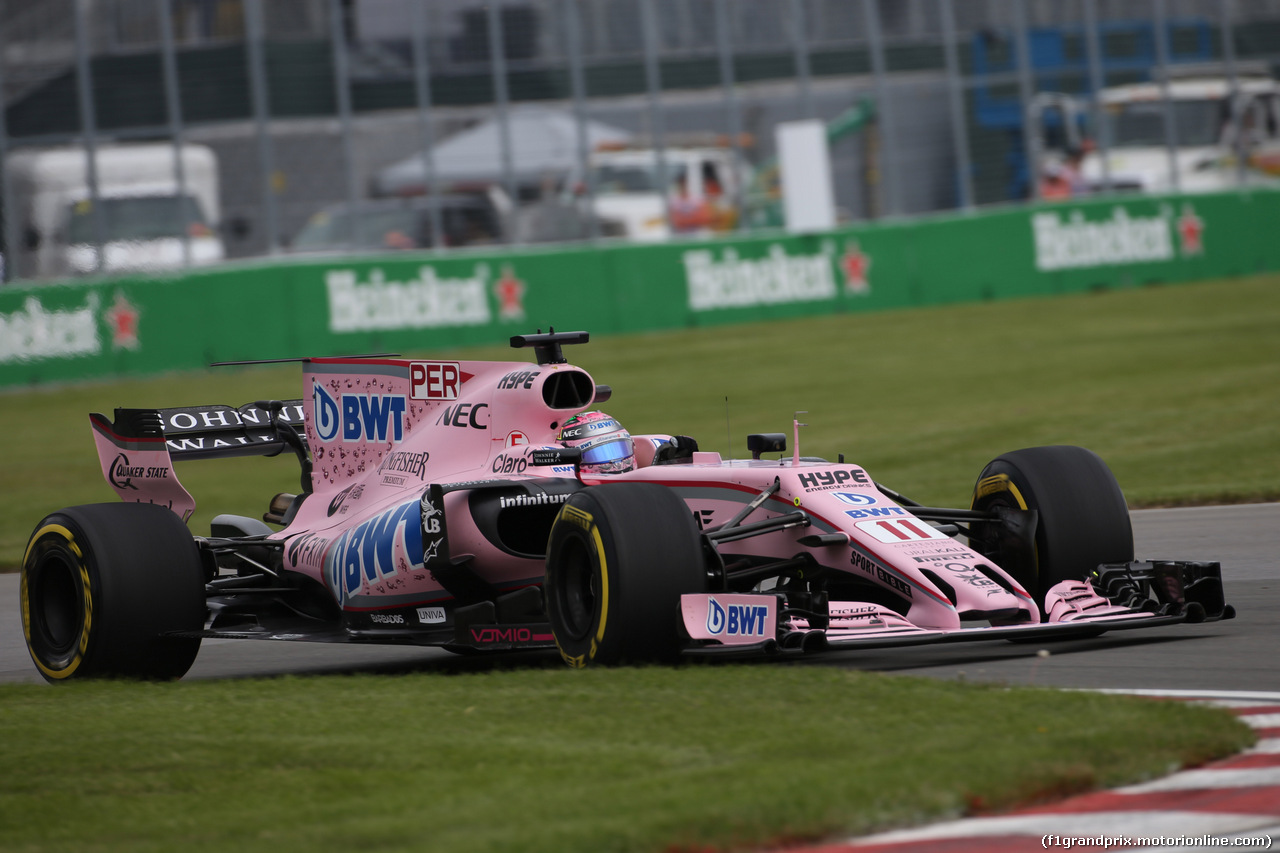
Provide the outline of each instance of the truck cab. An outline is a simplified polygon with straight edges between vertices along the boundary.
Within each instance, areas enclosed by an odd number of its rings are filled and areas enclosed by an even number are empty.
[[[743,162],[735,163],[735,153],[731,148],[708,147],[666,148],[660,160],[656,149],[646,148],[596,151],[589,161],[595,190],[595,211],[602,221],[614,223],[626,237],[636,240],[664,240],[675,234],[705,234],[728,231],[736,227],[742,188],[749,183],[749,167]],[[662,179],[660,163],[665,164],[665,187]]]
[[[1280,175],[1280,83],[1264,75],[1239,76],[1233,88],[1230,78],[1205,74],[1171,79],[1167,83],[1143,82],[1103,89],[1097,95],[1102,128],[1092,128],[1094,140],[1107,139],[1107,150],[1080,138],[1078,129],[1087,113],[1085,102],[1070,95],[1039,96],[1033,108],[1037,125],[1045,131],[1038,163],[1042,177],[1069,156],[1080,145],[1079,172],[1082,185],[1090,191],[1110,190],[1155,193],[1174,191],[1203,192],[1274,183]],[[1172,159],[1175,181],[1165,127],[1165,90],[1167,86],[1176,143]],[[1051,142],[1048,128],[1058,129]]]
[[[1248,77],[1238,79],[1234,96],[1229,79],[1218,77],[1199,77],[1169,81],[1168,86],[1177,145],[1175,161],[1181,191],[1208,191],[1235,187],[1238,173],[1237,158],[1242,155],[1248,166],[1243,175],[1250,182],[1260,179],[1258,165],[1274,161],[1280,153],[1280,84],[1270,78]],[[1162,85],[1155,83],[1141,83],[1104,90],[1101,94],[1101,114],[1109,132],[1108,166],[1114,188],[1156,192],[1173,189],[1165,137]],[[1094,152],[1081,164],[1085,180],[1100,186],[1104,177],[1100,152]]]
[[[219,233],[218,167],[212,151],[204,146],[182,145],[183,185],[176,178],[174,146],[165,144],[105,145],[95,150],[96,196],[90,191],[86,154],[82,148],[16,150],[6,164],[21,234],[12,259],[14,278],[49,278],[105,272],[162,270],[218,262],[226,255]]]

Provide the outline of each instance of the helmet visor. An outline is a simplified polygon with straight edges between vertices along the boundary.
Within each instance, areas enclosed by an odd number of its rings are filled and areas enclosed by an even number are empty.
[[[581,459],[582,464],[594,465],[620,461],[630,458],[634,455],[633,441],[627,437],[607,441],[584,450]]]

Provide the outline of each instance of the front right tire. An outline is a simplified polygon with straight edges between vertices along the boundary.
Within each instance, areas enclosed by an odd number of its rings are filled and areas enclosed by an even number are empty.
[[[974,524],[971,546],[1007,571],[1037,598],[1037,604],[1043,608],[1047,591],[1063,580],[1088,580],[1101,563],[1130,562],[1134,556],[1133,536],[1127,502],[1112,472],[1099,456],[1084,448],[1072,446],[1045,446],[1018,450],[1000,455],[982,470],[975,486],[972,509],[989,511],[999,507],[1038,511],[1038,523],[1030,553],[1002,533],[999,524],[986,522]]]

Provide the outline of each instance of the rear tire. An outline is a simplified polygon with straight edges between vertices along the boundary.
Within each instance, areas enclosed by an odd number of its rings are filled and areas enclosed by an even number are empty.
[[[1001,536],[1001,526],[986,522],[973,525],[973,547],[1008,572],[1036,597],[1042,609],[1047,591],[1063,580],[1083,580],[1092,576],[1101,562],[1131,562],[1134,552],[1132,530],[1127,504],[1114,475],[1100,457],[1085,448],[1070,446],[1032,447],[1007,453],[988,463],[977,479],[972,506],[979,511],[1001,507],[1037,510],[1038,520],[1032,552],[1020,549],[1006,536]]]
[[[118,677],[163,680],[180,678],[190,667],[199,651],[200,639],[162,636],[168,632],[201,630],[206,612],[203,571],[195,543],[183,521],[166,508],[150,504],[116,503],[71,507],[47,516],[37,526],[29,542],[22,565],[21,592],[23,627],[28,650],[43,678],[54,683],[73,678]]]
[[[680,651],[680,595],[706,591],[707,581],[700,537],[688,507],[673,491],[657,484],[621,483],[588,488],[569,497],[556,519],[549,536],[545,588],[548,617],[561,655],[571,667],[673,661]]]

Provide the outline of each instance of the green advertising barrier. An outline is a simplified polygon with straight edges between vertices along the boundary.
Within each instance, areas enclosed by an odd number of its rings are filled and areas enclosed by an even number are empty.
[[[198,369],[212,362],[380,352],[407,352],[502,342],[515,333],[550,327],[619,333],[1083,291],[1164,282],[1196,281],[1280,269],[1280,243],[1268,232],[1280,218],[1280,190],[1082,201],[853,226],[822,234],[795,236],[774,232],[712,240],[437,254],[422,252],[233,264],[168,276],[134,276],[33,286],[10,286],[0,290],[0,388]]]

